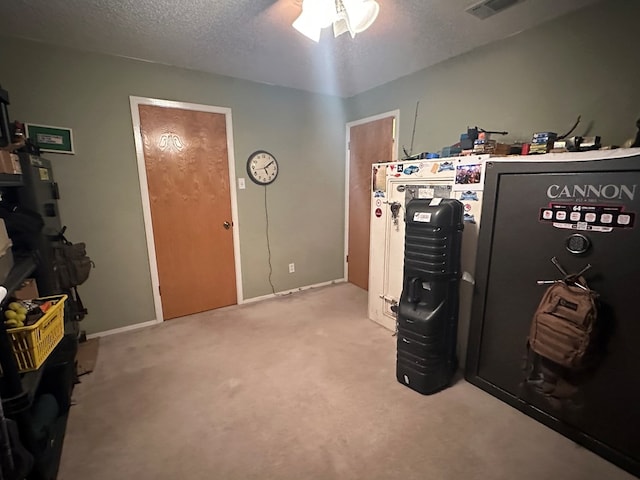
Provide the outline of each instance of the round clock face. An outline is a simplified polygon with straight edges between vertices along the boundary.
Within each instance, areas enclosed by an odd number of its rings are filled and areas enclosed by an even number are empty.
[[[278,164],[275,158],[269,153],[265,151],[259,150],[250,155],[247,161],[247,172],[251,180],[260,185],[267,185],[275,181],[278,174]]]

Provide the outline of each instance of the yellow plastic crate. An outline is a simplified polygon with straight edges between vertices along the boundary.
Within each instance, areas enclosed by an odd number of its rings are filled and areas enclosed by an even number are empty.
[[[7,330],[20,373],[36,370],[40,367],[64,336],[64,304],[68,295],[60,295],[58,296],[45,297],[38,299],[56,301],[38,321],[32,325]]]

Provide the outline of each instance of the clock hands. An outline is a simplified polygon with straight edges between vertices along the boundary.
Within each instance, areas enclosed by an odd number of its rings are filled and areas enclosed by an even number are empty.
[[[263,167],[260,169],[262,169],[266,172],[267,172],[267,168],[272,165],[276,161],[272,160]]]

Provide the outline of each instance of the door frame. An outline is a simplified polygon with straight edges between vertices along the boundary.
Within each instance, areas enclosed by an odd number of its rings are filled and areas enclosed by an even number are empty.
[[[147,245],[155,312],[156,317],[153,323],[160,323],[164,321],[159,285],[159,279],[150,202],[140,124],[139,105],[148,105],[169,108],[174,108],[213,113],[224,114],[226,121],[226,130],[231,208],[236,289],[236,298],[237,304],[243,303],[242,281],[240,251],[239,227],[237,201],[235,164],[233,140],[232,119],[232,112],[230,108],[151,98],[147,97],[130,96],[130,103],[136,152],[138,173],[143,211],[143,215]]]
[[[394,127],[393,132],[394,144],[393,148],[394,158],[388,161],[397,161],[399,151],[398,142],[398,136],[400,116],[400,109],[386,112],[364,118],[346,123],[345,166],[345,205],[344,254],[343,258],[344,262],[344,281],[348,281],[348,264],[347,260],[349,244],[349,188],[350,172],[349,168],[350,164],[350,129],[355,126],[390,117],[394,117]]]

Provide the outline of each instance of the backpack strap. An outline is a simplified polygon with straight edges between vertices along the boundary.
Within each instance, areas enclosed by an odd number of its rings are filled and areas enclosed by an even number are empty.
[[[84,306],[80,296],[77,289],[77,286],[72,287],[75,305],[74,320],[79,321],[83,319],[88,313],[88,310]]]
[[[553,402],[559,402],[570,397],[577,392],[577,388],[565,380],[561,371],[559,371],[559,367],[548,362],[542,357],[529,348],[525,368],[525,376],[524,380],[521,384],[522,388],[529,388]]]
[[[519,385],[518,398],[523,398],[525,389],[534,387],[538,381],[535,376],[535,373],[538,369],[539,359],[540,357],[532,350],[528,338],[526,344],[526,352],[522,359],[523,380]]]

